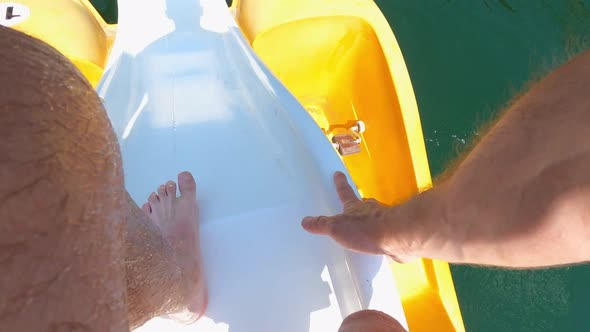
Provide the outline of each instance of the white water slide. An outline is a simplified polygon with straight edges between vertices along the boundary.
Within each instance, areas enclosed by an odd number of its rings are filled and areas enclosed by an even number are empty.
[[[140,206],[155,188],[185,169],[196,176],[201,210],[201,237],[209,294],[209,305],[204,317],[191,326],[180,325],[164,317],[151,320],[139,331],[276,332],[336,332],[344,317],[361,309],[378,309],[391,315],[407,326],[396,287],[387,262],[383,257],[356,254],[343,249],[329,238],[308,234],[299,225],[305,215],[333,215],[342,209],[332,182],[333,171],[345,169],[335,149],[305,110],[259,60],[243,37],[223,0],[119,0],[119,22],[117,38],[98,92],[103,98],[121,145],[127,188]]]

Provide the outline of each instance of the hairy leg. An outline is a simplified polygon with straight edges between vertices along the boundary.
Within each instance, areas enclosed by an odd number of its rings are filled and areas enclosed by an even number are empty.
[[[124,249],[122,245],[125,193],[118,147],[107,117],[97,97],[86,81],[69,62],[46,44],[10,29],[0,27],[0,120],[0,245],[0,331],[128,331],[124,264]]]
[[[126,234],[127,257],[126,261],[129,307],[129,318],[131,327],[136,327],[143,324],[151,317],[168,314],[175,320],[185,323],[192,323],[200,317],[207,305],[207,293],[201,261],[199,242],[198,211],[196,196],[196,185],[191,173],[184,172],[178,175],[178,185],[181,195],[177,197],[177,185],[172,180],[158,187],[157,192],[153,192],[140,211],[129,197],[129,215]]]
[[[125,262],[128,304],[128,310],[129,324],[132,329],[142,325],[152,317],[180,310],[181,305],[180,300],[182,290],[180,286],[181,272],[175,261],[175,257],[171,245],[161,234],[159,228],[149,220],[146,216],[127,194],[128,217],[125,226]],[[170,295],[164,294],[168,291],[172,292]]]
[[[153,316],[181,312],[185,320],[195,320],[206,306],[206,295],[198,251],[198,229],[194,180],[181,183],[182,196],[161,200],[168,203],[167,215],[141,211],[125,191],[118,145],[105,112],[95,93],[78,71],[56,51],[40,41],[12,30],[0,27],[0,60],[4,65],[0,69],[0,167],[0,264],[3,272],[0,278],[0,329],[19,331],[86,331],[124,331],[142,324]],[[172,230],[190,227],[180,235]],[[159,198],[153,205],[155,210],[159,209]]]

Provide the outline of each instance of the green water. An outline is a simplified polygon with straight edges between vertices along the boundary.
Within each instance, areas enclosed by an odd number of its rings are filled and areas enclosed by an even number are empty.
[[[478,128],[489,119],[529,82],[559,64],[569,55],[590,44],[590,1],[572,0],[376,0],[395,32],[409,70],[419,107],[431,169],[433,176],[440,174],[446,166],[468,142],[478,134]],[[518,331],[590,331],[590,266],[585,266],[537,271],[511,271],[463,266],[453,266],[452,271],[467,332]],[[94,0],[95,5],[111,21],[116,20],[116,6],[113,0]]]

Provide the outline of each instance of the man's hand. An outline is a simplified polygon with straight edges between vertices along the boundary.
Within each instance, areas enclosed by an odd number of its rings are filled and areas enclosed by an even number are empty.
[[[373,199],[363,200],[358,199],[344,174],[340,172],[335,172],[334,179],[337,191],[344,208],[343,214],[332,216],[307,217],[303,219],[302,224],[303,228],[311,233],[330,236],[343,247],[359,252],[373,254],[384,254],[399,262],[407,261],[413,258],[408,255],[409,247],[406,241],[399,241],[395,239],[400,236],[395,230],[398,225],[395,220],[390,220],[393,210]]]

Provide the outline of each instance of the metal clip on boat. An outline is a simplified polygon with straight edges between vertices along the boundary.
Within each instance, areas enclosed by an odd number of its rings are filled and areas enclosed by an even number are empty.
[[[364,121],[358,120],[354,126],[349,129],[349,133],[342,134],[336,135],[332,138],[332,143],[335,149],[343,156],[359,153],[361,151],[360,144],[362,140],[361,134],[365,132],[366,128]]]

